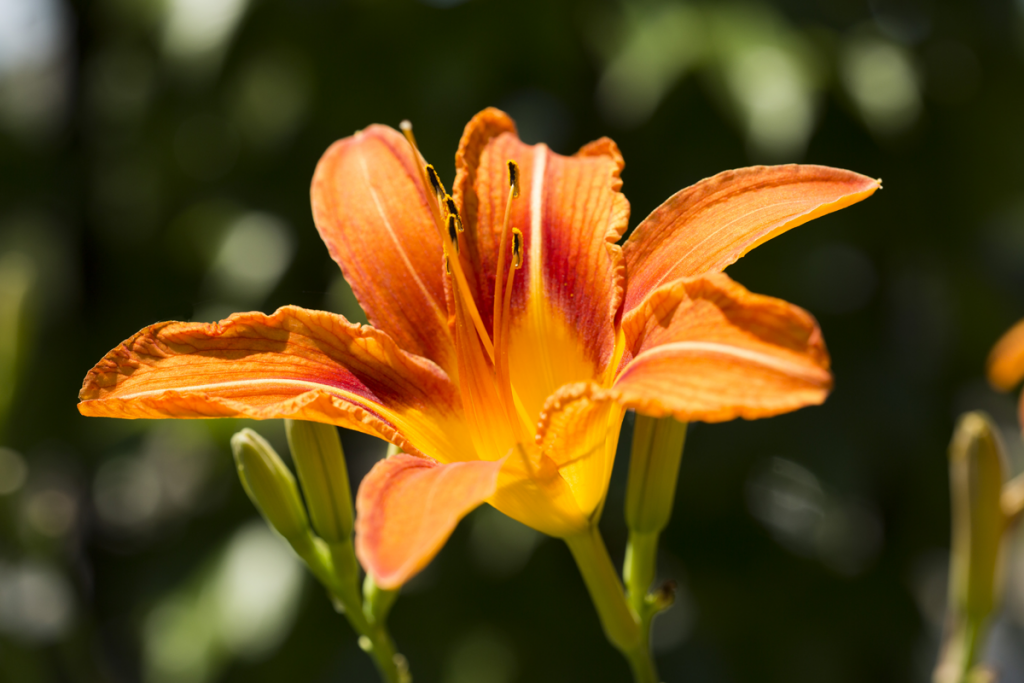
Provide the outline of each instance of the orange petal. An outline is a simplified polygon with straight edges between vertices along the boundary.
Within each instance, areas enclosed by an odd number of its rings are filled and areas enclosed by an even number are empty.
[[[361,482],[356,501],[356,552],[360,562],[382,588],[396,589],[421,570],[436,555],[461,519],[493,493],[502,461],[471,461],[443,465],[432,460],[399,453],[377,463]]]
[[[403,352],[387,335],[371,327],[349,323],[340,315],[285,306],[270,316],[259,313],[236,314],[218,324],[162,322],[144,329],[106,355],[86,376],[80,395],[79,411],[84,415],[126,418],[201,418],[205,417],[290,418],[332,423],[378,436],[414,452],[421,452],[439,459],[466,457],[473,447],[465,438],[459,392],[442,370],[428,360]]]
[[[372,324],[390,335],[404,350],[433,360],[450,373],[454,365],[454,351],[448,328],[448,316],[444,292],[441,237],[431,213],[418,162],[403,135],[386,126],[374,125],[352,136],[335,142],[320,159],[312,181],[311,196],[314,221],[334,260],[338,263]]]
[[[748,419],[767,417],[823,402],[832,386],[828,357],[818,325],[807,312],[782,300],[753,294],[721,273],[681,281],[658,289],[647,300],[642,309],[635,310],[622,321],[628,352],[613,388],[625,406],[651,416],[674,415],[678,420],[716,422],[742,417]]]
[[[457,161],[456,195],[463,208],[463,219],[475,235],[473,262],[479,271],[477,300],[490,327],[498,249],[509,186],[507,161],[517,161],[521,176],[521,195],[512,204],[511,225],[523,231],[525,260],[514,282],[510,336],[510,372],[527,412],[537,415],[548,395],[564,384],[592,379],[606,367],[614,352],[614,318],[621,300],[621,285],[624,269],[621,251],[616,245],[627,225],[629,205],[620,191],[622,158],[612,141],[604,139],[588,144],[574,158],[555,154],[543,144],[528,146],[519,141],[509,117],[493,109],[479,113],[466,128]]]
[[[849,171],[814,165],[752,167],[723,172],[680,191],[668,199],[638,226],[624,246],[627,277],[625,313],[635,309],[648,294],[663,284],[679,279],[723,270],[758,245],[792,228],[865,199],[880,187],[880,182]]]
[[[1024,320],[1017,323],[1001,337],[992,349],[987,360],[987,376],[992,386],[1001,391],[1009,391],[1024,378]]]

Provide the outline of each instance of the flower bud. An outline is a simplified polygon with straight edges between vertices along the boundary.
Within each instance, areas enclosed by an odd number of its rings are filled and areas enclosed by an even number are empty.
[[[971,412],[960,418],[950,446],[950,480],[952,524],[949,595],[946,631],[941,657],[934,676],[935,683],[959,683],[967,679],[984,647],[988,618],[997,606],[1000,595],[1002,548],[1008,521],[1003,509],[1002,495],[1006,474],[1006,458],[995,427],[984,413]]]
[[[330,544],[350,540],[353,532],[353,505],[344,454],[336,426],[290,419],[285,421],[287,438],[314,529],[319,536]]]
[[[625,509],[627,523],[631,531],[644,533],[661,531],[667,525],[672,511],[687,425],[671,417],[657,418],[636,414],[630,460]]]
[[[984,414],[974,411],[961,417],[950,447],[950,476],[952,511],[951,597],[956,607],[971,619],[985,619],[994,608],[999,594],[998,579],[999,559],[1006,522],[1001,503],[1002,491],[1006,474],[1006,459],[994,426]]]
[[[262,436],[247,427],[233,435],[231,444],[240,480],[247,494],[270,525],[294,546],[308,545],[311,540],[308,518],[302,503],[294,477],[274,449]]]

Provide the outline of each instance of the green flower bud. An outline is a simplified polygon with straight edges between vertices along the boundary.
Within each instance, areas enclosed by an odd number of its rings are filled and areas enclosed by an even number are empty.
[[[952,513],[951,597],[957,609],[970,619],[983,620],[994,610],[999,594],[998,573],[1000,554],[1006,522],[1001,503],[1002,491],[1006,476],[1006,459],[994,425],[983,413],[973,412],[961,417],[950,447],[950,474]]]
[[[311,545],[312,539],[307,515],[302,503],[294,477],[274,449],[262,436],[247,427],[232,436],[231,444],[239,476],[246,493],[270,525],[294,546],[303,547]]]
[[[950,446],[950,479],[952,527],[949,596],[946,633],[941,658],[934,677],[935,683],[958,683],[968,680],[983,649],[988,619],[998,604],[1001,592],[1002,548],[1008,520],[1003,508],[1002,494],[1006,475],[1006,457],[995,427],[987,416],[979,412],[971,412],[960,418]]]
[[[629,470],[625,508],[626,521],[631,531],[644,533],[661,531],[667,524],[671,515],[686,432],[687,425],[671,417],[657,418],[636,414]]]
[[[286,434],[315,532],[330,544],[350,541],[353,531],[353,506],[345,458],[336,426],[305,421],[285,420]]]

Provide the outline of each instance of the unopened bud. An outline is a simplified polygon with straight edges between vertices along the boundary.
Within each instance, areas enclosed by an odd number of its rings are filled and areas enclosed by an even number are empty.
[[[637,414],[635,418],[632,448],[630,460],[625,509],[627,523],[631,531],[644,533],[661,531],[667,524],[671,515],[686,432],[687,425],[671,417],[655,418]]]
[[[951,597],[959,610],[971,619],[984,619],[992,612],[998,597],[998,565],[1006,522],[1001,502],[1006,470],[1006,459],[994,425],[981,412],[972,412],[961,417],[950,447],[950,474],[952,519]]]
[[[329,543],[337,543],[351,539],[353,528],[353,508],[349,481],[344,453],[336,426],[297,420],[285,420],[286,434],[314,529],[319,536]]]
[[[940,659],[933,676],[934,683],[960,683],[970,680],[979,653],[983,652],[988,619],[998,603],[1000,594],[1002,549],[1008,521],[1003,509],[1003,488],[1006,475],[1006,459],[996,428],[987,416],[978,411],[962,415],[957,425],[949,450],[952,524],[949,595],[946,630]]]
[[[239,476],[246,493],[270,525],[293,545],[305,543],[310,539],[309,522],[294,477],[274,449],[262,436],[247,427],[232,436],[231,445]]]

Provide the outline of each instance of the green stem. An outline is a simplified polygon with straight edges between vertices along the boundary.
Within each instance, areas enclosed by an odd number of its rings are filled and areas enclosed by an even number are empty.
[[[623,571],[629,603],[635,612],[648,624],[653,614],[647,616],[646,612],[652,612],[651,605],[647,595],[656,576],[656,561],[659,532],[650,532],[630,531],[626,551]]]
[[[607,550],[596,526],[591,526],[582,533],[565,538],[590,594],[606,637],[629,660],[635,683],[658,683],[658,676],[650,651],[648,638],[645,631],[641,630],[639,614],[627,603],[622,584],[608,554]]]
[[[375,662],[382,676],[387,683],[407,683],[411,680],[404,657],[398,654],[393,641],[384,624],[376,624],[371,626],[368,632],[361,635],[359,642],[360,648],[369,653]]]
[[[320,582],[324,585],[336,607],[343,613],[353,628],[359,635],[359,647],[370,655],[386,683],[407,683],[411,680],[405,659],[399,654],[383,620],[375,621],[368,617],[364,611],[358,585],[359,575],[351,541],[329,544],[315,537],[312,543],[293,543],[293,547]]]

